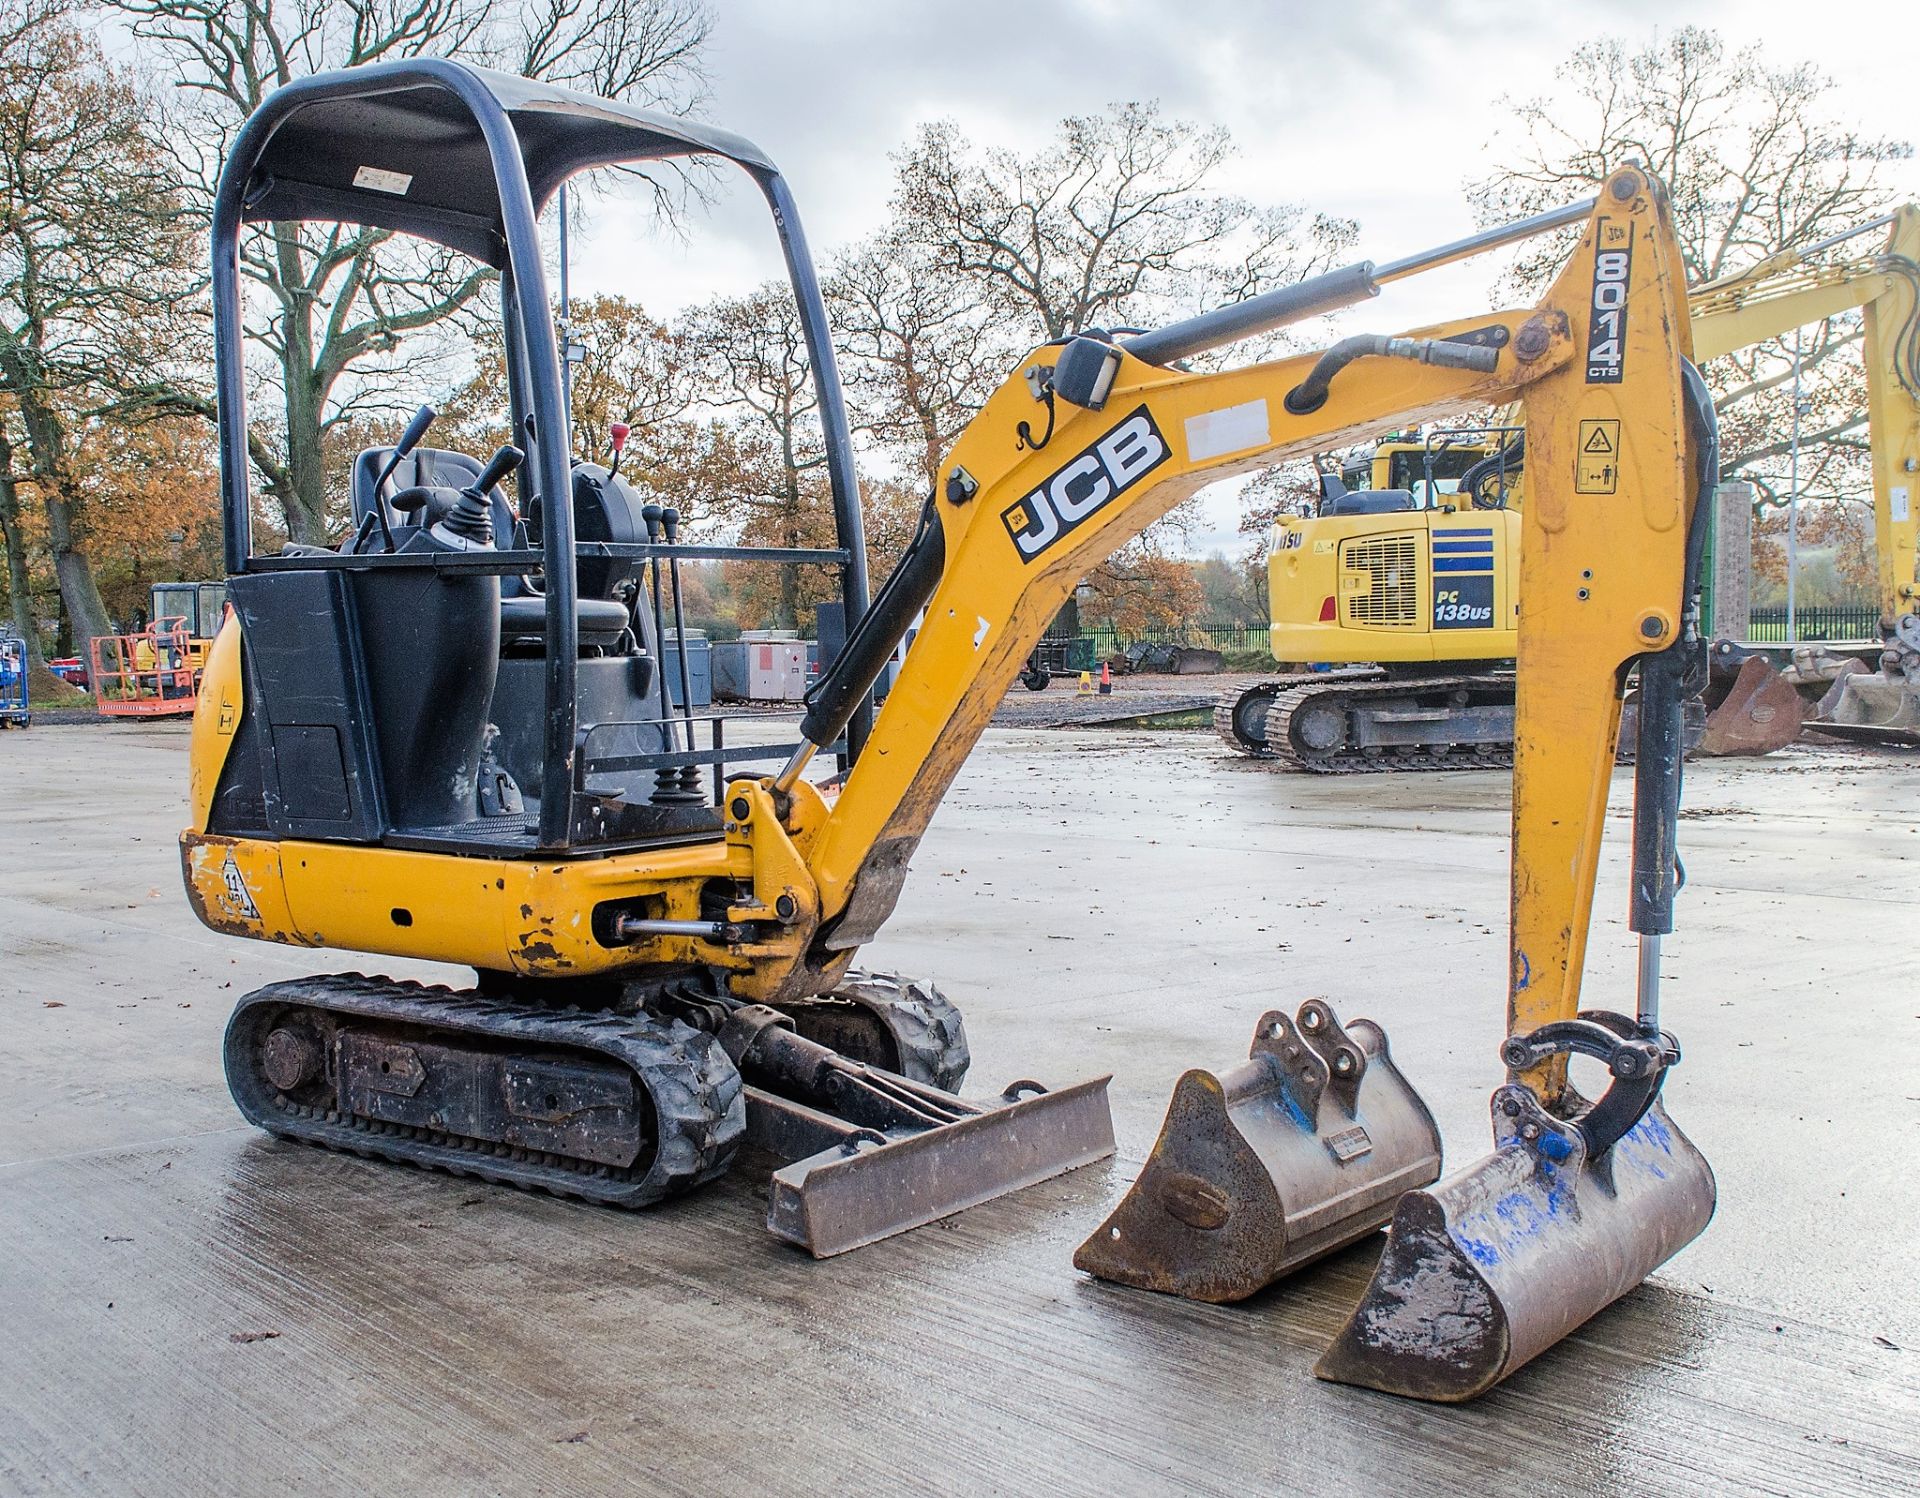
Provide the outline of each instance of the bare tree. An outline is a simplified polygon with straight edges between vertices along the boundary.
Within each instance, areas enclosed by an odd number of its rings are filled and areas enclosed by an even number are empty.
[[[936,484],[942,459],[965,426],[1031,343],[1029,325],[999,317],[971,286],[942,271],[934,251],[885,232],[842,258],[828,284],[829,309],[847,366],[848,395],[857,425],[883,448],[898,453],[925,493]]]
[[[897,158],[890,230],[876,246],[846,261],[835,285],[855,364],[850,379],[867,430],[931,480],[940,455],[984,399],[1035,345],[1094,327],[1147,326],[1233,301],[1324,268],[1353,241],[1356,225],[1284,205],[1260,207],[1214,185],[1233,148],[1226,132],[1164,117],[1155,104],[1133,102],[1061,121],[1055,139],[1032,153],[975,149],[950,122],[931,123]],[[1101,598],[1180,597],[1179,612],[1189,603],[1184,587],[1169,591],[1170,561],[1194,508],[1191,501],[1102,565],[1090,579]]]
[[[1578,47],[1556,71],[1556,88],[1545,97],[1510,104],[1511,125],[1491,144],[1497,167],[1468,188],[1482,222],[1498,222],[1579,198],[1595,190],[1609,169],[1632,158],[1666,182],[1690,283],[1696,284],[1734,272],[1784,249],[1807,246],[1885,211],[1912,180],[1897,166],[1912,158],[1908,143],[1866,136],[1842,117],[1835,84],[1810,63],[1777,64],[1757,45],[1732,52],[1714,31],[1685,26],[1638,46],[1608,38]],[[1721,420],[1724,473],[1754,482],[1762,509],[1784,502],[1792,408],[1793,348],[1799,345],[1803,400],[1801,494],[1818,499],[1865,498],[1865,408],[1860,319],[1850,315],[1726,356],[1707,368]],[[1521,293],[1536,291],[1564,259],[1563,238],[1540,242],[1515,264],[1510,284]],[[1861,239],[1852,253],[1868,253],[1877,246]]]
[[[1139,324],[1225,302],[1322,267],[1354,234],[1351,223],[1309,217],[1298,207],[1259,208],[1210,185],[1233,150],[1227,132],[1164,118],[1153,103],[1111,105],[1106,113],[1062,120],[1056,140],[1028,156],[1005,150],[977,151],[950,121],[926,125],[910,148],[896,156],[895,235],[928,251],[937,265],[973,284],[977,294],[1030,330],[1035,342],[1102,325]]]
[[[726,415],[723,430],[715,435],[723,460],[712,465],[728,475],[713,491],[713,506],[720,516],[739,524],[743,541],[796,548],[824,544],[832,525],[823,428],[798,308],[787,285],[772,281],[744,297],[717,300],[691,312],[684,338],[688,347],[704,350],[714,401]],[[803,590],[798,568],[782,565],[773,612],[776,627],[797,628]]]
[[[83,544],[87,520],[78,447],[89,427],[116,404],[129,383],[169,366],[184,304],[192,292],[191,253],[167,160],[149,133],[145,103],[128,81],[109,67],[70,0],[6,0],[0,7],[0,390],[18,426],[29,467],[16,475],[13,439],[6,441],[9,488],[22,479],[36,488],[46,519],[46,545],[79,650],[112,628]],[[16,495],[8,493],[6,533],[9,585],[21,609],[15,569],[24,571]]]
[[[538,0],[510,7],[483,0],[110,0],[169,64],[178,104],[175,137],[190,199],[204,220],[228,142],[272,90],[315,71],[420,55],[454,54],[608,95],[668,108],[690,109],[705,89],[701,54],[711,23],[701,0]],[[281,224],[252,230],[241,247],[241,272],[263,292],[264,313],[249,323],[251,340],[268,356],[269,381],[280,397],[279,419],[252,434],[249,450],[294,540],[325,542],[330,520],[325,464],[329,429],[399,406],[393,389],[431,376],[434,348],[416,336],[458,314],[489,288],[492,272],[458,256],[375,228]]]

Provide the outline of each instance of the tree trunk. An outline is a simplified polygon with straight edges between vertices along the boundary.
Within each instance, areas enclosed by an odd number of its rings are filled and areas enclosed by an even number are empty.
[[[0,532],[4,537],[7,573],[14,630],[25,640],[30,672],[43,671],[45,664],[32,607],[31,581],[26,562],[24,543],[20,527],[16,479],[13,469],[13,447],[5,431],[0,430]]]
[[[328,544],[324,460],[321,430],[323,397],[305,351],[309,346],[304,338],[288,337],[288,357],[283,369],[286,395],[287,441],[286,483],[279,494],[290,540],[310,545]]]
[[[78,549],[76,520],[80,499],[67,469],[64,427],[57,412],[46,403],[44,390],[17,345],[8,347],[0,357],[25,425],[34,472],[48,520],[50,553],[63,602],[74,629],[76,649],[83,659],[90,657],[92,638],[114,633],[86,556]]]

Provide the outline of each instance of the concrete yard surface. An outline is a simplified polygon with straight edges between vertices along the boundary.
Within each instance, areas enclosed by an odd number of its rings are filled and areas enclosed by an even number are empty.
[[[0,1493],[1011,1494],[1912,1493],[1920,1483],[1920,1181],[1920,1015],[1910,971],[1920,927],[1920,756],[1801,746],[1767,760],[1691,766],[1681,844],[1689,877],[1666,958],[1668,1019],[1687,1051],[1666,1096],[1720,1179],[1717,1221],[1655,1277],[1474,1405],[1441,1408],[1314,1381],[1311,1364],[1360,1293],[1378,1246],[1364,1243],[1237,1306],[1207,1306],[1097,1284],[1071,1269],[1071,1252],[1135,1175],[1182,1069],[1233,1063],[1261,1010],[1324,994],[1342,1015],[1376,1018],[1441,1124],[1451,1169],[1484,1152],[1504,994],[1507,784],[1503,773],[1320,778],[1273,773],[1194,733],[990,730],[918,852],[904,898],[866,965],[936,978],[965,1011],[976,1060],[968,1092],[1111,1072],[1119,1157],[847,1256],[815,1264],[766,1234],[764,1183],[742,1174],[654,1212],[624,1214],[277,1142],[240,1121],[219,1072],[220,1033],[234,998],[267,980],[346,968],[463,982],[457,969],[243,943],[202,930],[185,907],[174,841],[186,793],[183,727],[108,724],[0,734]],[[1617,775],[1585,999],[1630,1009],[1634,951],[1624,923],[1628,778]]]

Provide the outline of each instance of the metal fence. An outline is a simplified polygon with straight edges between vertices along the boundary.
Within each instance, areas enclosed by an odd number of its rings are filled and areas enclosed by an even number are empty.
[[[1266,626],[1231,623],[1198,623],[1183,626],[1126,630],[1105,626],[1080,631],[1083,637],[1091,637],[1096,660],[1123,652],[1134,643],[1167,643],[1210,648],[1226,653],[1265,653],[1270,639]],[[1795,636],[1798,641],[1833,642],[1870,641],[1879,638],[1879,610],[1871,602],[1834,606],[1809,606],[1795,609]],[[1751,610],[1747,640],[1759,643],[1787,643],[1787,620],[1784,606]]]
[[[1266,652],[1269,644],[1269,632],[1265,625],[1245,626],[1237,624],[1197,624],[1184,626],[1120,631],[1110,627],[1096,627],[1081,632],[1093,639],[1096,659],[1104,658],[1124,651],[1128,645],[1139,643],[1167,643],[1214,649],[1225,653]]]
[[[1794,611],[1794,641],[1839,642],[1871,641],[1879,638],[1879,611],[1876,605],[1869,604],[1799,607]],[[1750,610],[1748,638],[1755,642],[1788,643],[1787,611],[1783,606]]]

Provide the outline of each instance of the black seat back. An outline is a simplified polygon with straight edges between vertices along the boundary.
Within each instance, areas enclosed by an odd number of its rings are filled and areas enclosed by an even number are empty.
[[[377,447],[361,450],[351,471],[350,489],[355,531],[377,511],[383,511],[388,525],[395,533],[396,547],[406,539],[398,533],[413,526],[413,518],[391,506],[391,497],[401,489],[419,485],[459,489],[470,485],[481,475],[481,461],[461,452],[419,446],[400,463],[377,496],[374,484],[392,455],[392,447]],[[489,497],[496,546],[511,545],[515,524],[513,512],[501,489],[496,486]]]
[[[1412,511],[1420,508],[1415,495],[1407,489],[1380,489],[1376,490],[1355,490],[1339,494],[1323,502],[1320,512],[1323,516],[1363,515]]]

